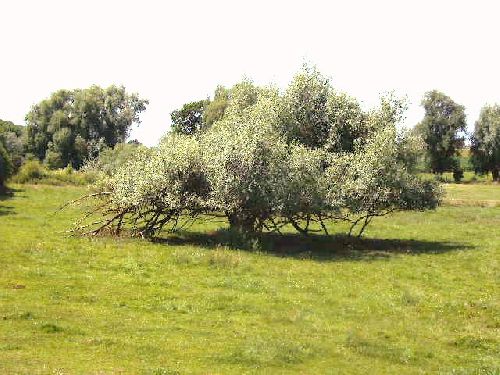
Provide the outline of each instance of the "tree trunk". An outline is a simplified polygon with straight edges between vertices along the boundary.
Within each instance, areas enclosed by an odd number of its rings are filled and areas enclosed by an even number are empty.
[[[256,218],[247,216],[242,214],[234,213],[226,213],[227,218],[231,229],[243,233],[251,233],[255,231]]]
[[[493,181],[500,181],[500,174],[498,169],[493,169],[492,171],[492,175]]]

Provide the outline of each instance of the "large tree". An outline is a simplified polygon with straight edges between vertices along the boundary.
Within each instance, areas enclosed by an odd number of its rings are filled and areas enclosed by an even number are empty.
[[[90,233],[108,232],[117,233],[124,229],[145,237],[156,235],[166,224],[174,228],[185,219],[225,215],[231,228],[243,233],[280,230],[284,225],[290,224],[301,233],[319,230],[327,231],[326,222],[347,221],[350,225],[350,233],[361,233],[372,218],[397,210],[430,209],[438,204],[440,193],[435,182],[421,180],[410,171],[401,156],[401,141],[395,128],[404,107],[399,100],[383,98],[379,107],[365,113],[345,95],[335,94],[328,83],[302,72],[283,95],[273,87],[258,87],[245,80],[228,91],[227,105],[221,118],[197,136],[170,133],[162,139],[158,147],[138,151],[131,160],[110,177],[104,178],[99,186],[102,190],[92,195],[101,218],[75,229]]]
[[[103,146],[114,147],[117,143],[124,142],[128,136],[132,124],[140,122],[139,115],[146,107],[148,101],[139,98],[137,94],[128,94],[123,86],[111,86],[107,88],[102,88],[94,85],[87,89],[65,90],[60,90],[33,107],[26,117],[27,125],[27,143],[28,151],[47,163],[49,167],[62,167],[69,164],[78,169],[88,157],[96,155]]]
[[[439,91],[435,90],[426,93],[421,103],[425,110],[425,117],[417,127],[426,145],[427,157],[431,171],[440,174],[446,171],[454,169],[458,167],[458,160],[459,150],[464,146],[464,137],[463,135],[466,131],[466,119],[465,110],[463,106],[456,103],[450,97]]]
[[[471,140],[471,152],[472,156],[471,160],[476,172],[481,173],[491,172],[494,181],[500,181],[500,105],[497,104],[493,105],[487,105],[482,108],[479,118],[475,124],[475,130]]]

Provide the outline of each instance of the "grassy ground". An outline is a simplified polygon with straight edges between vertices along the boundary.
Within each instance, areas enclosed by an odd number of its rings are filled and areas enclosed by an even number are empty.
[[[68,238],[62,233],[77,215],[75,208],[52,215],[60,204],[80,195],[84,189],[73,187],[18,186],[14,198],[0,200],[0,374],[129,374],[303,373],[382,374],[498,374],[500,313],[498,299],[500,232],[500,207],[445,206],[434,212],[396,214],[389,218],[376,219],[366,232],[367,240],[347,244],[340,238],[314,237],[305,241],[288,236],[261,250],[252,252],[216,246],[217,239],[210,233],[221,224],[196,225],[186,232],[157,243],[128,239],[101,239]],[[499,186],[492,186],[490,192],[471,190],[485,199],[498,196]],[[453,195],[470,193],[451,189]]]
[[[500,185],[486,185],[464,184],[446,184],[444,185],[446,193],[444,201],[444,205],[459,206],[472,206],[495,207],[500,207]]]

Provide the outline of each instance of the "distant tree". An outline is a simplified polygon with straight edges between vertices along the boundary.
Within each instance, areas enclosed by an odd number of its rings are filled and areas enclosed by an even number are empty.
[[[211,127],[214,123],[221,120],[226,113],[226,109],[231,105],[233,109],[242,110],[256,103],[259,89],[253,82],[247,79],[244,79],[229,89],[227,89],[222,86],[218,86],[215,91],[213,100],[204,100],[196,101],[184,104],[181,109],[171,112],[172,128],[172,132],[178,134],[192,135],[201,130],[206,130]]]
[[[426,145],[427,156],[431,171],[440,174],[448,170],[454,170],[458,168],[458,161],[457,157],[464,144],[464,137],[459,134],[466,131],[466,119],[464,107],[456,103],[448,96],[436,90],[434,90],[426,93],[421,103],[425,110],[425,117],[417,127]]]
[[[471,161],[476,172],[481,173],[486,173],[491,171],[494,181],[500,181],[500,105],[496,104],[494,105],[487,105],[482,108],[479,118],[475,124],[475,130],[471,140]]]
[[[63,167],[69,164],[78,169],[88,157],[96,156],[103,147],[113,147],[118,143],[125,142],[133,123],[140,123],[139,114],[145,110],[148,101],[139,98],[138,94],[128,94],[123,86],[111,86],[107,88],[102,88],[94,85],[87,89],[65,90],[60,90],[33,107],[26,117],[27,125],[27,149],[51,168]]]
[[[173,111],[171,114],[172,126],[172,131],[176,133],[190,135],[195,133],[199,131],[204,128],[204,123],[203,118],[204,110],[209,102],[208,100],[202,100],[184,104],[181,109]]]
[[[25,126],[17,125],[16,126],[13,122],[0,119],[0,133],[11,132],[15,133],[16,136],[21,137],[25,131]]]

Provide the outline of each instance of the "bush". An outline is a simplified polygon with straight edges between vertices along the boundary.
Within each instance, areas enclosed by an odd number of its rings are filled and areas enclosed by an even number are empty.
[[[39,181],[39,183],[53,185],[72,185],[83,186],[91,184],[95,182],[97,178],[97,174],[91,171],[75,171],[70,165],[68,167],[61,169],[50,171],[48,173],[44,178]]]
[[[18,172],[13,178],[13,182],[24,184],[22,183],[33,183],[43,178],[47,175],[47,171],[45,167],[37,160],[27,160],[21,167]]]
[[[56,170],[49,170],[37,160],[27,160],[21,167],[19,171],[12,179],[13,182],[23,184],[38,184],[61,185],[88,185],[96,181],[96,174],[91,172],[84,172],[74,171],[70,165],[65,168]]]

